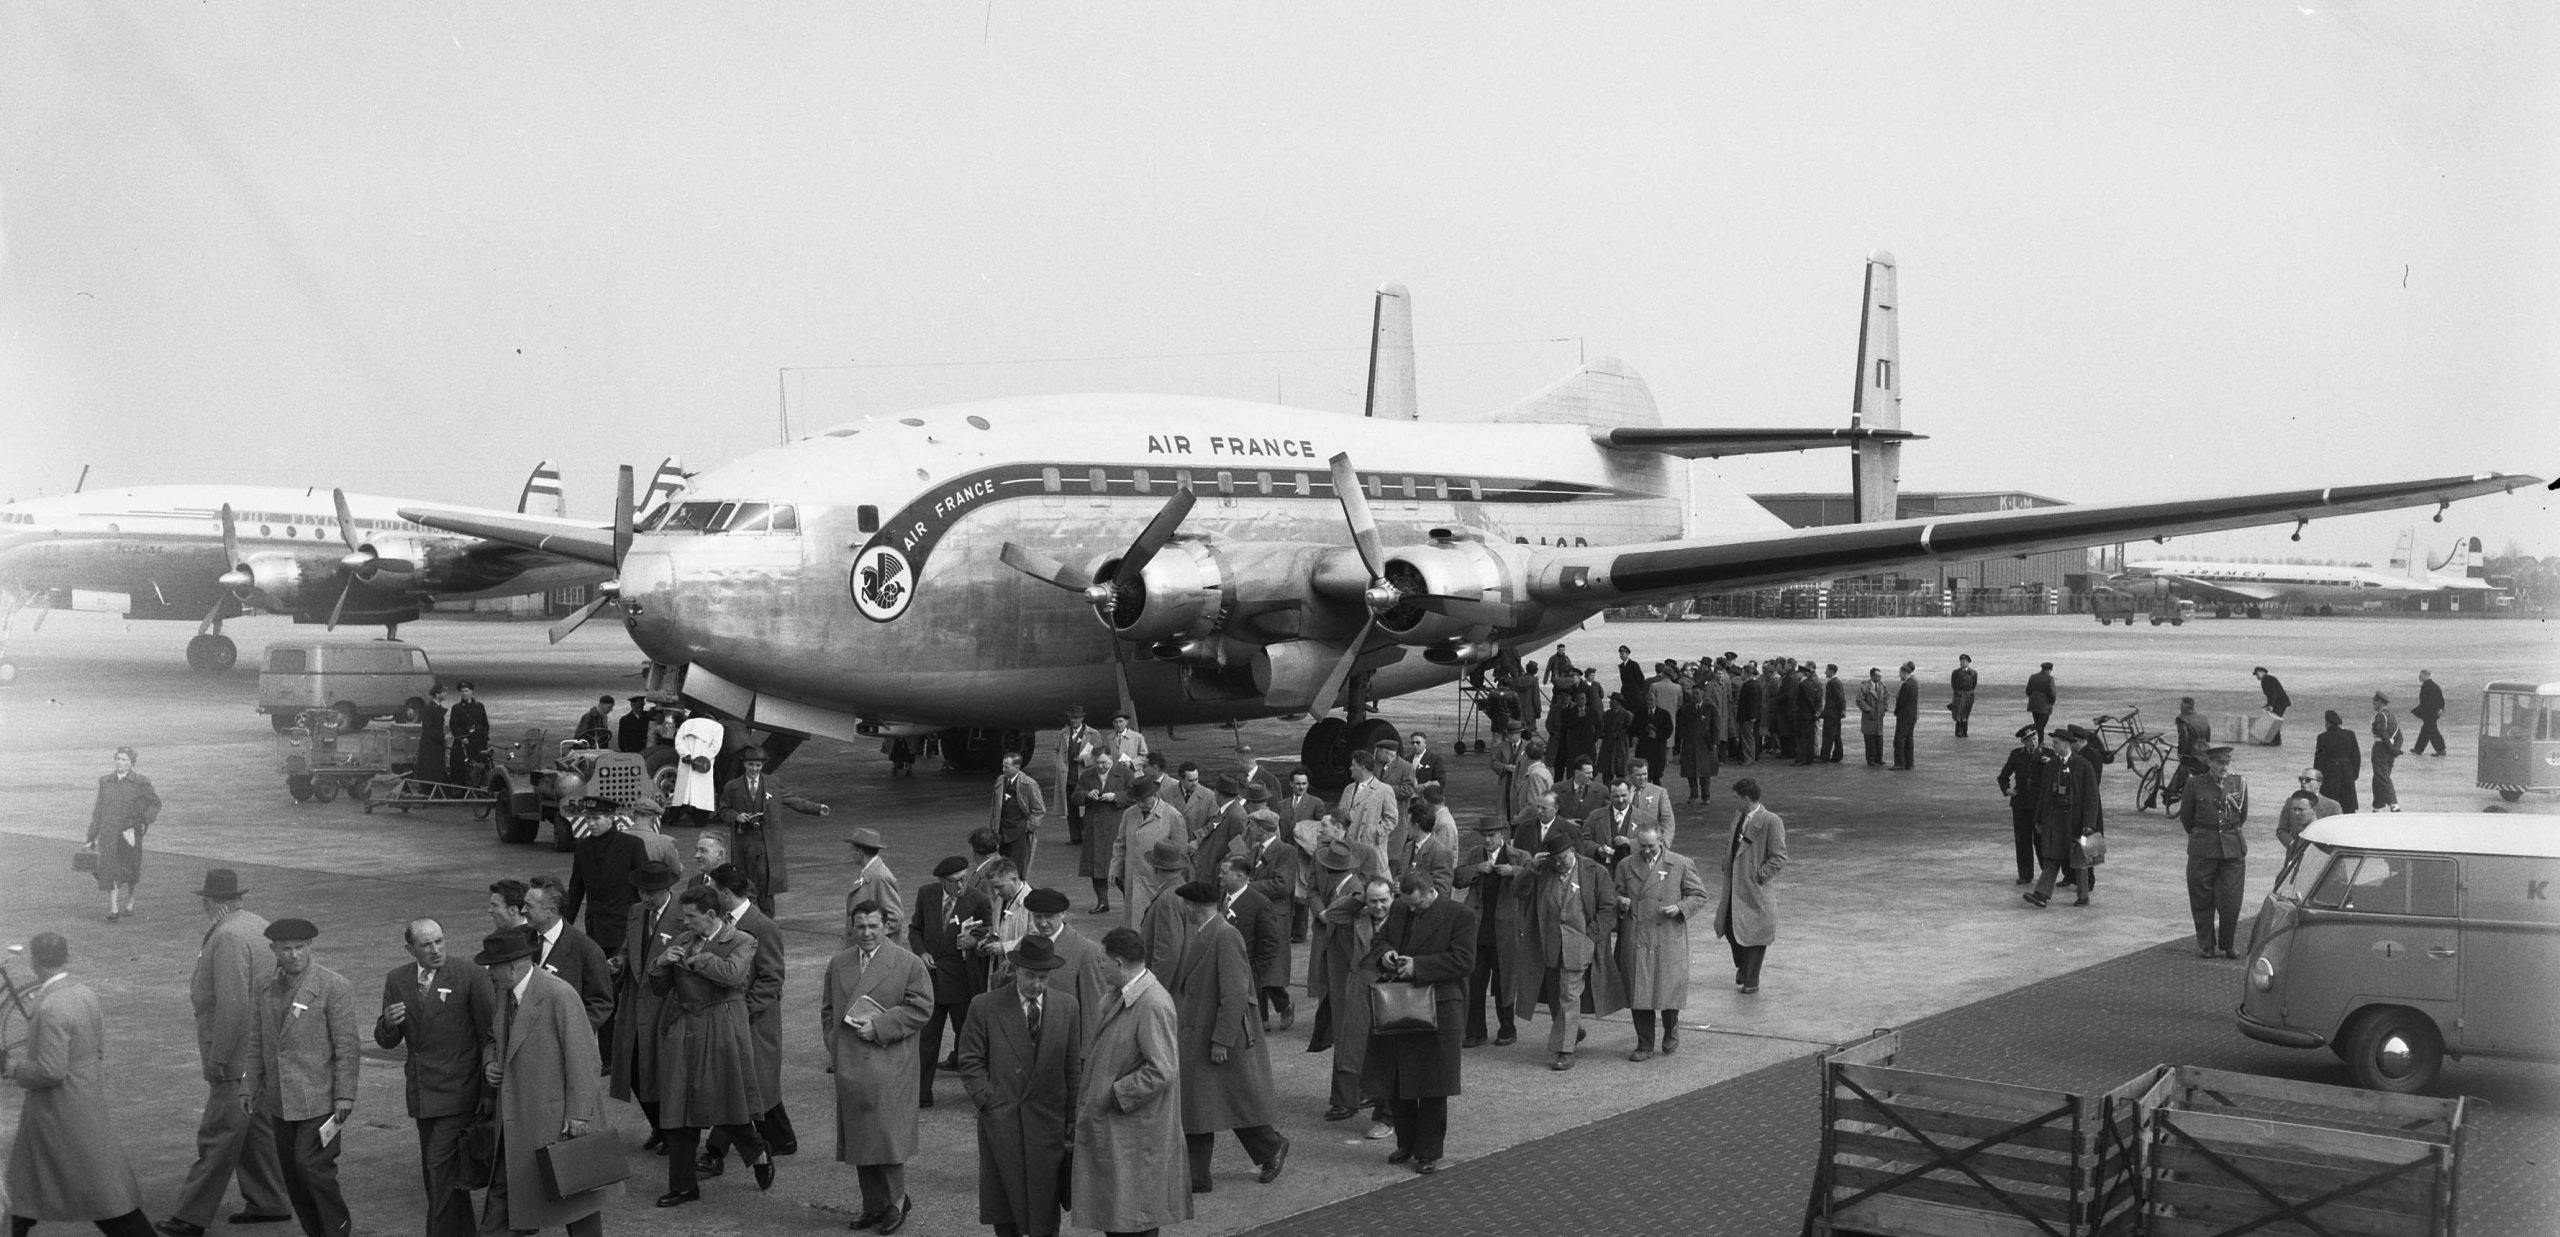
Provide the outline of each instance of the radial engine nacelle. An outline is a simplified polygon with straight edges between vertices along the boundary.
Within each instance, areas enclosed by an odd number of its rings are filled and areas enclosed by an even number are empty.
[[[262,553],[247,556],[221,577],[221,584],[244,597],[253,592],[262,598],[269,608],[280,611],[295,611],[321,593],[322,575],[333,577],[326,582],[334,583],[334,572],[315,572],[295,555]]]

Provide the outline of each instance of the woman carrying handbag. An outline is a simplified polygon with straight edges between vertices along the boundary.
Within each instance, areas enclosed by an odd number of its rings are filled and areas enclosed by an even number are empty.
[[[134,913],[133,900],[141,863],[141,841],[158,816],[162,803],[150,781],[134,770],[139,758],[133,747],[118,747],[114,754],[114,771],[100,778],[86,848],[95,854],[93,873],[99,889],[109,893],[108,921],[114,921]]]

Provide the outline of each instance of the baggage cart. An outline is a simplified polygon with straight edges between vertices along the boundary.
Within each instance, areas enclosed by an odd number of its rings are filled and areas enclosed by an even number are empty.
[[[2234,1237],[2246,1233],[2330,1233],[2377,1237],[2454,1237],[2465,1100],[2428,1098],[2189,1067],[2164,1068],[2140,1101],[2145,1117],[2144,1233],[2162,1237]]]

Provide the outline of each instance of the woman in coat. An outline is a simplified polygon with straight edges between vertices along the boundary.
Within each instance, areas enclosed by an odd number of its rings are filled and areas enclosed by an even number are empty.
[[[722,915],[717,895],[707,886],[688,889],[680,899],[685,932],[650,961],[650,984],[664,1002],[658,1064],[659,1119],[666,1135],[669,1189],[656,1203],[666,1208],[700,1199],[695,1158],[703,1129],[723,1130],[753,1168],[760,1188],[769,1188],[773,1175],[772,1158],[753,1121],[775,1101],[761,1093],[745,995],[753,970],[756,942]]]
[[[434,797],[443,797],[441,786],[448,781],[447,758],[446,709],[442,687],[431,687],[423,706],[418,712],[419,736],[410,777],[417,782],[433,784],[427,792]]]
[[[1689,921],[1705,913],[1708,903],[1707,891],[1692,859],[1667,849],[1657,828],[1649,825],[1636,830],[1635,849],[1618,862],[1614,878],[1621,903],[1618,919],[1618,951],[1627,1004],[1631,1008],[1638,1042],[1632,1060],[1645,1060],[1654,1053],[1656,1011],[1660,1016],[1661,1052],[1676,1052],[1678,1011],[1685,1004],[1690,960]]]
[[[1744,803],[1721,858],[1719,901],[1715,922],[1716,935],[1728,941],[1736,966],[1736,983],[1742,994],[1756,994],[1766,947],[1775,940],[1776,918],[1769,882],[1788,862],[1782,818],[1764,807],[1756,778],[1742,778],[1732,788]]]
[[[2357,809],[2356,781],[2362,772],[2362,757],[2353,734],[2345,729],[2341,715],[2335,710],[2324,711],[2325,728],[2315,740],[2313,766],[2321,778],[2321,795],[2338,803],[2344,813],[2354,813]]]
[[[112,1237],[151,1237],[151,1226],[140,1210],[141,1194],[106,1094],[102,1012],[95,992],[63,972],[68,956],[67,941],[58,933],[36,935],[27,946],[37,977],[24,1045],[12,1056],[8,1078],[26,1091],[19,1124],[4,1176],[12,1225],[45,1221],[92,1223]]]
[[[95,879],[99,890],[110,893],[108,918],[111,922],[133,912],[133,896],[140,872],[142,839],[158,816],[162,804],[149,780],[134,771],[138,756],[132,747],[118,747],[114,754],[114,771],[99,780],[87,845],[96,851]]]
[[[1708,782],[1719,772],[1719,747],[1721,740],[1721,692],[1711,685],[1693,678],[1685,680],[1677,720],[1677,739],[1680,774],[1688,783],[1688,802],[1703,802],[1708,796]]]

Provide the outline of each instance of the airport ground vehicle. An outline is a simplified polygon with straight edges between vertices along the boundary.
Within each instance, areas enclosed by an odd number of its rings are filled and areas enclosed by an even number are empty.
[[[2560,979],[2560,842],[2542,820],[2499,814],[2408,813],[2335,815],[2313,824],[2284,864],[2254,923],[2237,1023],[2241,1032],[2259,1041],[2295,1048],[2327,1047],[2344,1061],[2359,1087],[2407,1093],[2430,1087],[2446,1057],[2493,1056],[2560,1064],[2560,1021],[2550,1017],[2549,999]]]
[[[2493,682],[2484,687],[2478,744],[2477,785],[2495,790],[2508,802],[2520,801],[2525,793],[2560,791],[2560,683]]]
[[[569,851],[574,842],[567,816],[560,811],[562,800],[583,795],[603,797],[621,807],[643,797],[658,798],[643,755],[594,748],[576,739],[560,741],[555,753],[545,760],[545,732],[538,728],[527,731],[523,742],[509,747],[480,783],[494,798],[497,839],[514,845],[535,842],[546,819],[552,824],[554,850]]]
[[[2169,625],[2182,626],[2197,608],[2192,600],[2171,598],[2145,590],[2132,590],[2101,586],[2090,593],[2089,602],[2091,611],[2104,626],[2120,621],[2130,628],[2146,616],[2151,626]]]
[[[2093,720],[2103,760],[2120,763],[2136,777],[2135,800],[2137,811],[2147,811],[2156,806],[2174,815],[2177,797],[2169,791],[2170,743],[2162,732],[2141,730],[2138,723],[2139,708],[2134,706],[2121,715],[2097,715]]]
[[[265,651],[259,678],[258,711],[267,715],[278,733],[293,727],[304,710],[333,709],[345,730],[360,730],[372,719],[389,717],[408,723],[421,715],[426,696],[436,683],[426,650],[402,641],[343,638],[302,638],[270,642]]]

